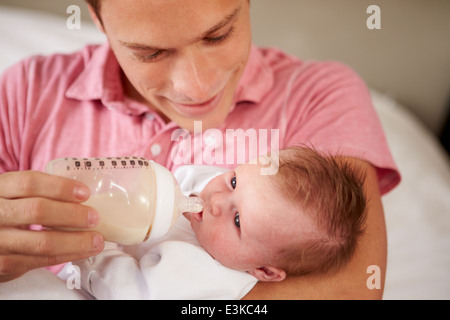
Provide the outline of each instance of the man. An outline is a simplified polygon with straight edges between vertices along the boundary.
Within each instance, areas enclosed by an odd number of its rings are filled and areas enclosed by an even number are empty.
[[[177,127],[195,132],[195,121],[202,123],[202,130],[217,129],[224,133],[227,129],[260,130],[275,128],[280,132],[280,148],[290,145],[313,144],[315,148],[339,153],[366,170],[366,191],[370,204],[365,234],[355,256],[343,271],[324,277],[307,276],[287,279],[283,283],[272,284],[258,283],[247,298],[381,298],[382,290],[368,290],[366,269],[371,265],[379,265],[383,284],[386,264],[386,234],[380,194],[388,191],[399,182],[399,176],[386,145],[381,127],[371,106],[367,89],[356,75],[342,65],[330,63],[304,63],[275,50],[260,50],[251,46],[250,2],[246,0],[102,0],[88,1],[95,24],[106,34],[109,44],[85,49],[72,55],[30,59],[6,72],[0,83],[3,94],[0,107],[2,127],[0,134],[0,172],[8,172],[0,175],[0,279],[4,281],[17,277],[31,269],[95,255],[104,248],[101,236],[92,232],[31,231],[22,227],[35,224],[46,227],[63,226],[84,228],[95,226],[99,220],[94,209],[80,205],[90,194],[80,183],[27,170],[42,170],[47,161],[61,156],[100,156],[137,154],[152,159],[173,170],[177,167],[172,158],[180,144],[171,137]],[[227,151],[233,148],[248,155],[250,147],[220,144]],[[191,153],[212,151],[210,145],[199,144]],[[231,168],[238,163],[223,163]],[[40,128],[39,134],[31,131]]]

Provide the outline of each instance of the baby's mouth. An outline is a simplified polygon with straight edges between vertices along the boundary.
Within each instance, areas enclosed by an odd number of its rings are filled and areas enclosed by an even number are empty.
[[[192,219],[194,219],[200,223],[204,222],[203,221],[203,211],[196,213],[192,213]]]
[[[183,213],[184,217],[190,221],[193,222],[193,219],[201,224],[202,224],[203,220],[203,211],[195,213],[193,213],[187,212]]]

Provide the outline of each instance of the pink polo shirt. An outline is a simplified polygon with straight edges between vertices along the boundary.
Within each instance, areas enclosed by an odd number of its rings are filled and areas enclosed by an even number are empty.
[[[82,51],[67,55],[58,54],[47,57],[31,57],[9,68],[0,78],[0,172],[23,170],[43,170],[47,161],[62,157],[97,157],[135,155],[154,160],[172,170],[181,165],[202,163],[232,168],[260,153],[293,145],[307,144],[320,150],[363,159],[373,164],[377,169],[381,193],[386,193],[399,183],[400,177],[389,150],[378,118],[372,106],[368,90],[362,80],[346,66],[333,62],[302,61],[274,49],[259,49],[253,46],[248,64],[235,93],[234,104],[227,119],[220,128],[207,130],[201,134],[201,123],[197,123],[195,134],[180,129],[174,122],[165,123],[163,119],[145,105],[125,97],[121,86],[119,66],[108,44],[99,46],[87,46]]]

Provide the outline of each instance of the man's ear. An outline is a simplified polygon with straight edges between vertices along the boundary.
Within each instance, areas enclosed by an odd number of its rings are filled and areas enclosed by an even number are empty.
[[[88,4],[88,8],[91,18],[98,29],[103,33],[105,33],[105,31],[102,23],[97,15],[95,11],[90,4]]]
[[[278,267],[267,266],[265,267],[256,268],[254,269],[249,271],[249,273],[259,280],[262,281],[281,281],[285,279],[286,277],[286,272]]]

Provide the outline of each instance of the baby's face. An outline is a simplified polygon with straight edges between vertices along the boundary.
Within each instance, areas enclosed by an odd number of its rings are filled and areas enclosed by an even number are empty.
[[[192,214],[191,223],[198,240],[204,249],[215,259],[228,267],[239,270],[248,271],[271,264],[277,266],[277,256],[281,249],[302,237],[302,230],[310,230],[311,223],[310,219],[299,211],[299,207],[291,201],[287,201],[276,187],[273,179],[266,175],[261,175],[260,165],[254,164],[240,165],[235,171],[231,171],[212,179],[199,196],[205,201],[203,213]]]

